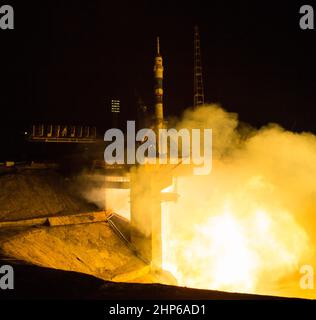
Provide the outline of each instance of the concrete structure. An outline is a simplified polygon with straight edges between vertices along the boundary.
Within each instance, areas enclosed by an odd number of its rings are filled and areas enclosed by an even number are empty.
[[[149,165],[145,165],[138,169],[131,170],[130,190],[131,208],[131,241],[141,256],[150,263],[152,272],[162,271],[162,241],[161,237],[162,231],[161,220],[162,222],[161,211],[161,191],[172,184],[172,175],[170,175],[170,168],[168,169],[162,166]]]
[[[56,124],[58,125],[48,124],[38,124],[32,126],[32,129],[28,139],[31,142],[43,142],[66,143],[95,143],[97,134],[96,131],[96,127],[92,126],[84,126],[64,125]]]
[[[112,121],[112,125],[114,128],[118,127],[119,123],[119,117],[121,110],[120,100],[118,99],[112,99],[111,102],[111,107]]]
[[[116,99],[112,99],[111,102],[111,112],[114,113],[120,113],[120,100]]]

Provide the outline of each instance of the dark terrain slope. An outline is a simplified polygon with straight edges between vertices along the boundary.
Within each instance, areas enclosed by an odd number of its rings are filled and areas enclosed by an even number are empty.
[[[0,221],[16,220],[39,217],[78,213],[92,211],[96,209],[94,205],[87,202],[74,192],[74,189],[70,180],[64,177],[53,170],[26,169],[0,173]]]
[[[159,299],[208,300],[251,300],[256,299],[260,300],[273,299],[286,299],[277,297],[232,293],[227,293],[218,291],[202,290],[155,284],[118,283],[105,281],[92,276],[74,272],[70,272],[21,264],[14,264],[15,278],[15,290],[0,290],[0,299],[97,299],[108,300],[115,299],[119,300],[123,299],[132,300],[142,299],[149,300]],[[0,261],[0,266],[8,262]]]

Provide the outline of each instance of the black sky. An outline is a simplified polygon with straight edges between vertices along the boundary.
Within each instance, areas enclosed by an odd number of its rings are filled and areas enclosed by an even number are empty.
[[[110,126],[109,100],[113,97],[118,97],[122,100],[123,118],[135,119],[135,93],[142,96],[146,103],[151,107],[153,82],[152,77],[156,35],[160,36],[165,69],[165,112],[170,115],[176,115],[192,104],[193,72],[193,28],[196,23],[200,26],[206,101],[220,103],[225,109],[238,113],[241,120],[259,126],[275,121],[290,130],[316,132],[316,30],[302,31],[299,27],[299,9],[302,4],[316,4],[311,1],[221,1],[217,0],[199,1],[87,1],[23,1],[15,2],[7,0],[15,9],[15,30],[0,30],[1,64],[0,78],[1,136],[4,144],[13,143],[12,137],[19,134],[32,123],[37,121],[94,124],[101,128]]]

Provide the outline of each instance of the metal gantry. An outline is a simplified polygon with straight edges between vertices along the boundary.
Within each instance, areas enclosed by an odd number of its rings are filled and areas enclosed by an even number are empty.
[[[195,26],[194,31],[194,104],[193,104],[195,108],[200,105],[204,105],[204,91],[203,82],[202,69],[201,54],[200,39],[199,30],[197,26]]]

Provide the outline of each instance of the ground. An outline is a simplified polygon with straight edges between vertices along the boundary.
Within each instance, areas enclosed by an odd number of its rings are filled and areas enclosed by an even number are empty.
[[[0,291],[0,299],[80,299],[95,300],[99,299],[108,300],[136,300],[140,299],[151,300],[164,300],[168,299],[191,300],[225,300],[256,299],[260,300],[273,299],[280,299],[274,297],[221,292],[217,291],[192,289],[158,284],[144,284],[111,282],[105,281],[89,275],[72,272],[39,267],[31,265],[17,264],[14,265],[16,286],[14,290]],[[0,265],[6,262],[0,260]]]
[[[9,264],[14,265],[15,277],[15,290],[11,291],[0,292],[0,298],[18,299],[25,298],[96,299],[265,299],[269,297],[227,293],[205,290],[197,290],[172,286],[165,286],[157,283],[177,284],[175,280],[169,273],[152,274],[149,268],[121,238],[114,231],[106,220],[101,221],[93,220],[83,223],[78,223],[78,218],[75,214],[96,210],[95,206],[81,198],[71,189],[70,181],[54,170],[24,169],[26,170],[6,170],[0,174],[0,265]],[[54,222],[66,222],[66,225],[58,225],[50,223],[48,218],[44,218],[40,224],[22,225],[20,220],[27,219],[32,219],[56,216]],[[16,220],[20,223],[17,227]],[[8,225],[8,221],[14,223]]]
[[[15,220],[45,216],[68,214],[92,211],[96,209],[95,205],[83,200],[79,195],[73,192],[69,179],[62,176],[54,170],[44,169],[43,170],[31,168],[22,168],[0,171],[0,221]]]

